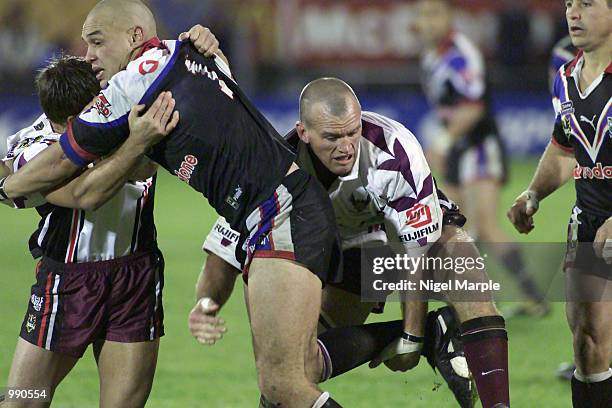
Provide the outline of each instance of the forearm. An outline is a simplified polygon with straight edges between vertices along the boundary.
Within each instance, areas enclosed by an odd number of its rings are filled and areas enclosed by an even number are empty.
[[[12,173],[11,168],[11,166],[9,161],[1,161],[0,159],[0,178],[6,177],[7,176]]]
[[[404,331],[412,335],[422,337],[424,336],[425,328],[425,322],[428,306],[428,302],[418,301],[407,301],[402,304],[402,308],[404,327]]]
[[[483,105],[477,103],[471,104],[466,103],[466,104],[461,105],[454,110],[447,123],[446,129],[452,141],[458,141],[471,131],[482,118],[485,114],[485,110]]]
[[[10,198],[16,198],[26,196],[34,193],[48,191],[59,185],[78,171],[79,167],[72,163],[64,154],[59,144],[60,143],[56,143],[37,156],[17,172],[8,176],[4,184],[4,193]]]
[[[205,297],[211,298],[221,307],[229,300],[235,284],[236,279],[240,271],[235,268],[213,253],[209,253],[207,259],[196,284],[195,294],[196,300]]]
[[[541,158],[533,178],[527,189],[535,193],[538,200],[542,200],[567,182],[572,176],[575,165],[575,160],[574,156],[551,143],[550,142]]]

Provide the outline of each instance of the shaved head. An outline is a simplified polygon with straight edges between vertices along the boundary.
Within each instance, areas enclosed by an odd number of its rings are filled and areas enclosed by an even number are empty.
[[[313,121],[313,115],[322,114],[334,117],[343,117],[355,104],[359,105],[358,99],[350,86],[345,82],[336,78],[321,78],[311,82],[304,87],[301,93],[299,102],[300,114],[300,121],[306,124],[311,124]]]
[[[98,3],[89,13],[83,25],[82,32],[82,37],[88,46],[85,58],[90,63],[102,87],[106,87],[111,77],[126,67],[128,63],[138,57],[149,40],[157,37],[155,18],[150,10],[141,0],[103,0]]]
[[[117,29],[124,30],[137,26],[141,27],[146,38],[151,38],[157,35],[155,19],[150,9],[141,0],[102,0],[91,10],[85,22],[84,27],[89,23],[98,22],[102,24],[108,24]]]

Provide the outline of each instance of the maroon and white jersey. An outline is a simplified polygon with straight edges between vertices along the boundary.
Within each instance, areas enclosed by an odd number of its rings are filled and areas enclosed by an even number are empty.
[[[400,123],[373,112],[362,112],[362,133],[356,162],[350,174],[336,179],[328,189],[333,206],[344,250],[357,247],[368,242],[401,242],[409,253],[422,253],[432,243],[438,240],[441,234],[443,213],[434,181],[420,145],[415,136]],[[215,253],[232,264],[237,264],[232,259],[237,236],[221,218],[212,229],[204,244],[204,249]],[[305,144],[297,143],[297,162],[300,167],[311,174],[315,175],[311,154]]]
[[[36,207],[41,217],[38,229],[30,237],[30,249],[34,257],[45,256],[59,262],[70,263],[110,260],[137,252],[150,250],[156,247],[156,232],[153,215],[155,183],[155,176],[141,182],[129,182],[114,196],[96,211],[89,211],[59,207],[45,202],[40,195],[17,199],[6,203],[18,208]],[[13,170],[16,171],[50,145],[58,141],[61,135],[54,132],[47,118],[43,115],[36,120],[33,125],[8,138],[8,154],[5,160],[13,159]]]

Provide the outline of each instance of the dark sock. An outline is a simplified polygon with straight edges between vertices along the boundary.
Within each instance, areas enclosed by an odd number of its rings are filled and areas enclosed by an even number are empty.
[[[510,271],[517,281],[521,289],[530,299],[541,303],[544,300],[544,296],[533,279],[527,271],[523,256],[517,247],[513,247],[507,252],[504,255],[500,256],[500,260],[508,271]]]
[[[325,368],[328,372],[323,380],[340,375],[357,367],[371,360],[375,357],[391,342],[402,335],[403,331],[403,325],[401,320],[386,322],[374,323],[357,326],[343,327],[331,329],[318,336],[323,353],[329,356],[327,363],[331,362],[331,367]]]
[[[500,316],[487,316],[469,320],[461,324],[461,330],[465,356],[470,370],[475,380],[483,408],[491,408],[500,403],[509,406],[508,342],[504,319]]]
[[[612,377],[600,382],[587,383],[580,381],[573,375],[571,382],[573,408],[607,408],[612,407]]]

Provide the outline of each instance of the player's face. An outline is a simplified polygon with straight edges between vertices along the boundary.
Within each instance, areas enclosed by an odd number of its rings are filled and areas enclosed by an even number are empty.
[[[111,77],[126,67],[130,60],[132,51],[130,39],[130,30],[121,29],[115,26],[106,18],[94,15],[89,15],[83,26],[82,35],[83,40],[87,43],[87,52],[85,58],[90,63],[102,88],[106,87]]]
[[[451,28],[451,19],[449,7],[444,1],[434,0],[419,0],[416,5],[417,12],[416,25],[416,29],[419,36],[427,46],[436,46],[447,35]]]
[[[308,141],[313,152],[325,167],[334,174],[341,177],[349,174],[355,164],[362,130],[361,121],[361,109],[357,101],[352,99],[345,115],[337,117],[330,115],[327,110],[320,106],[313,107],[312,116],[312,122],[305,131]]]
[[[570,35],[574,46],[588,52],[595,50],[612,40],[612,9],[607,6],[607,0],[565,0],[566,12],[566,16]]]

